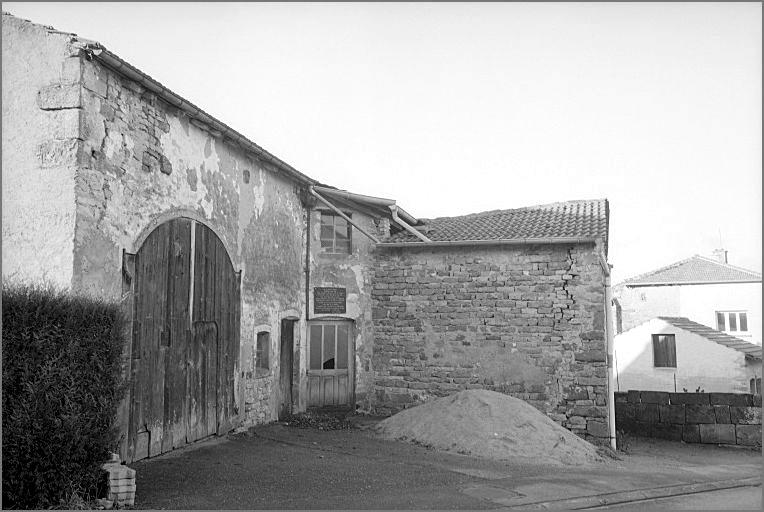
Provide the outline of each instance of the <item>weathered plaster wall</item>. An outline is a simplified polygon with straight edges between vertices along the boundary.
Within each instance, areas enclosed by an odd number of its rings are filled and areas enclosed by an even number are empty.
[[[320,211],[328,209],[319,208],[312,211],[311,221],[310,296],[310,318],[314,320],[332,318],[343,318],[353,320],[355,337],[355,385],[356,407],[361,410],[369,410],[369,395],[373,389],[374,376],[372,363],[373,331],[373,324],[371,316],[372,304],[372,274],[376,249],[374,243],[357,229],[352,227],[351,254],[332,254],[322,251],[320,241]],[[346,313],[342,315],[315,314],[313,304],[313,291],[314,287],[338,287],[346,289],[347,299]],[[384,236],[389,228],[389,224],[357,211],[341,208],[346,212],[352,214],[352,219],[369,233]],[[304,363],[307,359],[307,344],[302,347],[301,360],[303,364],[300,374],[304,375],[307,368]],[[301,386],[301,407],[305,407],[307,384],[303,379]]]
[[[486,388],[524,399],[575,433],[601,443],[607,439],[607,377],[604,317],[604,275],[592,246],[547,246],[509,246],[379,250],[373,284],[373,313],[375,332],[373,366],[378,376],[371,402],[373,410],[388,414],[426,400],[465,389]]]
[[[761,377],[761,364],[748,364],[743,353],[716,343],[701,336],[676,327],[660,319],[655,319],[615,336],[615,368],[617,388],[621,392],[632,389],[673,392],[694,391],[699,388],[708,392],[748,392],[750,378]],[[676,347],[676,368],[655,367],[652,345],[652,334],[674,334]]]
[[[45,280],[66,289],[71,286],[75,216],[74,180],[76,167],[80,118],[80,63],[76,50],[69,45],[71,35],[53,31],[9,15],[2,15],[2,241],[2,277],[33,281]]]
[[[280,319],[289,311],[302,315],[303,305],[304,211],[296,185],[282,176],[278,170],[216,134],[211,133],[139,85],[93,61],[83,59],[83,154],[76,182],[77,220],[74,236],[74,282],[76,286],[108,298],[119,298],[122,292],[122,250],[135,253],[148,233],[162,222],[178,216],[191,217],[213,229],[226,246],[235,269],[242,271],[241,348],[236,374],[237,408],[243,425],[274,419],[277,397],[269,391],[279,372],[278,361]],[[259,379],[254,376],[254,348],[257,325],[269,325],[271,329],[271,373]],[[305,325],[298,325],[295,338],[300,339]]]

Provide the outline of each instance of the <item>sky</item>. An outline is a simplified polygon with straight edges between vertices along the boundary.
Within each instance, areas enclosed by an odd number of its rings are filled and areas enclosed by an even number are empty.
[[[720,245],[729,251],[729,263],[762,272],[762,8],[760,3],[247,3],[31,3],[3,2],[3,11],[92,39],[304,173],[324,183],[361,194],[391,198],[417,218],[449,216],[572,200],[608,198],[610,207],[609,255],[614,283],[697,254],[709,256]]]

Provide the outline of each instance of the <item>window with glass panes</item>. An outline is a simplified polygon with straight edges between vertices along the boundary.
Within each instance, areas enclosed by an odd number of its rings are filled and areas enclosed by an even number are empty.
[[[746,333],[748,330],[747,311],[716,311],[717,323],[717,330],[725,332],[731,332]]]
[[[654,367],[663,367],[676,368],[676,353],[675,334],[653,334],[652,337],[654,363]]]
[[[320,239],[322,250],[329,253],[342,253],[349,254],[351,251],[351,225],[342,217],[331,212],[321,211],[321,224]],[[352,216],[346,212],[347,217]]]
[[[348,370],[349,338],[349,323],[343,322],[341,323],[330,323],[314,324],[310,327],[309,370]]]

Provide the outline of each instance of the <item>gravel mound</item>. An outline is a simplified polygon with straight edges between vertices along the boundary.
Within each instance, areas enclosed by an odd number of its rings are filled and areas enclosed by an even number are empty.
[[[408,441],[437,449],[486,458],[564,465],[584,465],[605,461],[597,453],[596,447],[562,427],[532,406],[521,400],[496,392],[484,390],[467,390],[405,410],[377,424],[373,430],[383,438]]]

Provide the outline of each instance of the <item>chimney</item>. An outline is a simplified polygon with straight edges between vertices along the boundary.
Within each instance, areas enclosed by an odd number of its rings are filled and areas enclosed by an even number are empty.
[[[727,256],[727,251],[722,248],[718,248],[720,249],[715,249],[712,254],[715,258],[716,259],[721,263],[727,264],[728,263]]]

